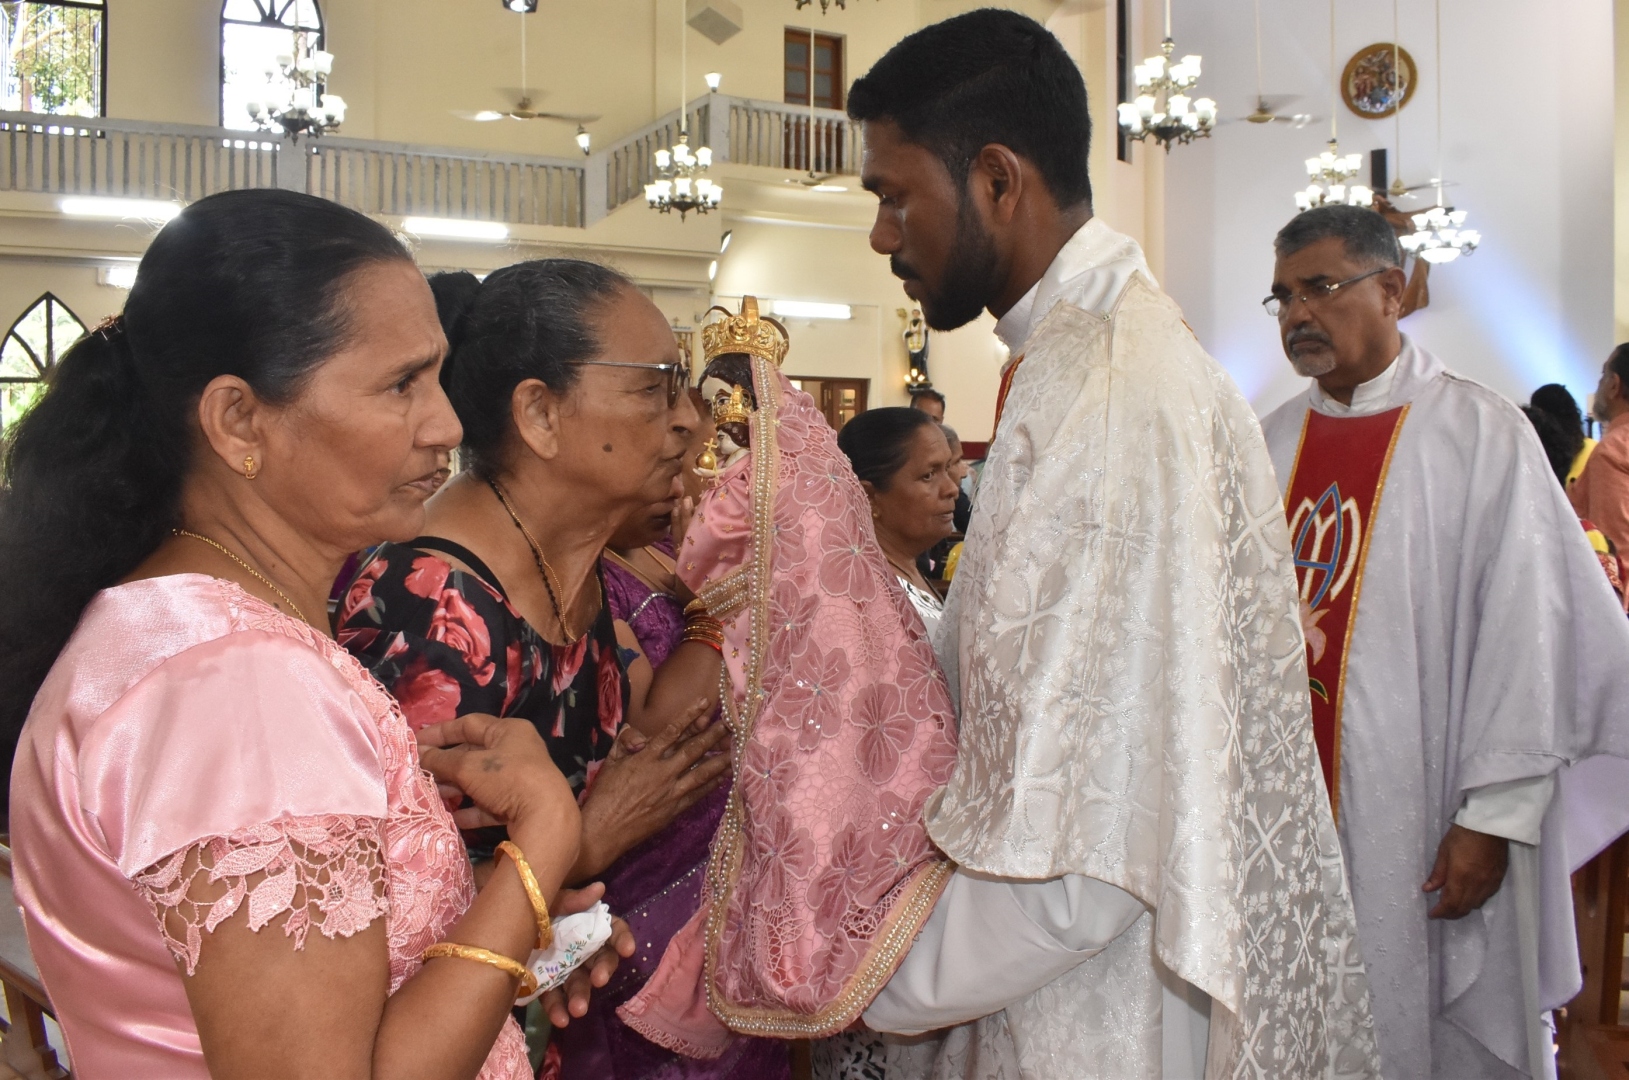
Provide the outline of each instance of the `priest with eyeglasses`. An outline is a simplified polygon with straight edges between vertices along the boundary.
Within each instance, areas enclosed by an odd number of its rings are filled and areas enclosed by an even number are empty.
[[[1264,419],[1264,433],[1285,496],[1305,639],[1315,739],[1348,865],[1383,1070],[1387,1079],[1554,1076],[1548,1013],[1581,988],[1568,874],[1629,826],[1629,805],[1621,796],[1629,766],[1629,626],[1529,423],[1513,403],[1453,371],[1397,329],[1406,282],[1395,232],[1379,213],[1360,207],[1328,206],[1303,212],[1279,232],[1268,315],[1276,317],[1288,360],[1311,386]]]

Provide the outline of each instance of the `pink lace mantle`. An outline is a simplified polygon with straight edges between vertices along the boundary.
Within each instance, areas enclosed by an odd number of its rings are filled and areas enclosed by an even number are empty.
[[[392,994],[421,967],[423,950],[441,939],[473,902],[476,890],[464,844],[430,777],[419,765],[416,741],[396,702],[351,655],[326,636],[229,584],[224,586],[236,628],[284,634],[316,649],[360,697],[377,724],[387,800],[384,819],[330,815],[280,819],[223,836],[209,837],[171,855],[139,874],[134,883],[154,909],[167,945],[189,974],[195,969],[203,932],[212,931],[247,901],[250,929],[257,931],[287,911],[283,931],[299,950],[313,925],[329,938],[351,936],[385,915]],[[503,1026],[477,1080],[531,1080],[524,1036],[511,1018]]]
[[[730,469],[703,499],[684,546],[680,574],[693,589],[740,575],[749,581],[745,610],[725,626],[732,693],[727,710],[736,740],[736,779],[726,816],[714,841],[701,913],[674,937],[653,978],[619,1014],[646,1038],[692,1056],[715,1057],[728,1042],[729,1032],[784,1038],[822,1037],[848,1028],[890,976],[936,900],[950,869],[927,837],[921,810],[928,795],[947,781],[956,761],[955,723],[948,689],[919,619],[876,545],[865,495],[820,412],[771,365],[754,360],[754,383],[761,409],[753,418],[750,466]]]

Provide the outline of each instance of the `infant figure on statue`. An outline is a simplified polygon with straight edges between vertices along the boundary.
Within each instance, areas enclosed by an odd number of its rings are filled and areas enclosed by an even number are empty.
[[[779,370],[789,345],[785,327],[759,315],[755,298],[745,297],[740,315],[730,313],[704,327],[703,387],[719,429],[717,451],[697,469],[711,479],[677,556],[678,574],[725,628],[723,708],[734,737],[735,781],[726,813],[712,846],[700,911],[673,939],[646,988],[620,1011],[629,1025],[661,1045],[695,1057],[717,1057],[736,1033],[791,1039],[821,1038],[850,1028],[889,978],[931,910],[952,868],[926,837],[921,806],[948,778],[955,763],[955,725],[950,695],[918,616],[898,587],[873,534],[868,501],[823,414]]]

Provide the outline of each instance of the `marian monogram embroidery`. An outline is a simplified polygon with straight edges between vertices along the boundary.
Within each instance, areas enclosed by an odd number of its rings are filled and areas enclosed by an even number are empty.
[[[1409,407],[1405,406],[1372,416],[1339,418],[1308,411],[1286,501],[1303,628],[1306,639],[1314,734],[1333,810],[1339,815],[1340,718],[1346,661],[1358,605],[1369,537],[1395,443]]]

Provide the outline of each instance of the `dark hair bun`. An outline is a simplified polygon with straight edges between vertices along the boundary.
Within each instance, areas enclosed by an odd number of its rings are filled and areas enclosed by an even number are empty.
[[[438,274],[430,280],[451,350],[441,381],[463,427],[465,460],[479,472],[489,475],[513,426],[511,412],[514,389],[525,380],[539,379],[558,394],[569,390],[577,378],[576,362],[597,356],[600,346],[594,319],[602,305],[633,284],[628,278],[602,265],[575,259],[547,259],[518,263],[495,271],[480,283],[468,272]]]
[[[436,302],[438,317],[451,350],[456,351],[469,313],[474,304],[482,282],[468,271],[439,272],[429,278],[429,283]]]

